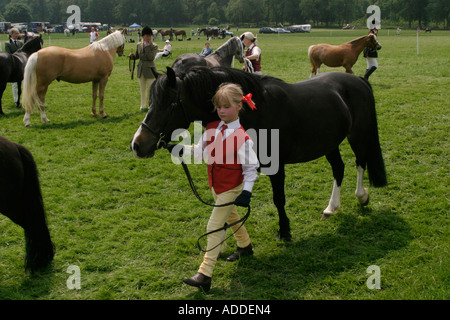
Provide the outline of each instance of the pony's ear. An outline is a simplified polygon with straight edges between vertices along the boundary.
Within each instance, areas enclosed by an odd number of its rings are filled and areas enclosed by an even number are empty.
[[[173,69],[169,67],[167,67],[167,75],[169,82],[169,86],[176,88],[177,83],[176,81],[176,77],[175,73]]]
[[[157,69],[152,67],[151,70],[155,78],[155,80],[158,79],[159,75],[160,75],[157,70]]]

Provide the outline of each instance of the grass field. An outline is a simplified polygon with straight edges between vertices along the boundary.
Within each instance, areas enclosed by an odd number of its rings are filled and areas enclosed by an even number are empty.
[[[379,68],[370,78],[376,100],[381,145],[388,175],[389,186],[379,189],[370,188],[371,201],[368,207],[361,208],[355,199],[356,174],[353,155],[347,142],[342,143],[341,150],[346,167],[339,214],[323,222],[319,219],[329,200],[333,183],[331,169],[324,158],[307,163],[287,166],[286,195],[293,240],[288,243],[277,241],[278,221],[268,177],[262,175],[255,185],[251,216],[246,225],[255,249],[255,255],[232,264],[220,259],[216,267],[211,292],[206,294],[184,284],[181,278],[194,275],[203,257],[196,247],[196,239],[204,232],[211,211],[193,196],[181,167],[174,165],[166,151],[159,151],[153,159],[136,160],[129,149],[129,142],[146,114],[139,111],[139,85],[137,79],[131,81],[127,58],[116,56],[114,69],[106,89],[105,104],[106,120],[90,116],[91,84],[75,85],[56,81],[49,88],[47,99],[49,124],[41,124],[38,112],[32,115],[33,128],[25,128],[22,123],[23,111],[14,108],[9,84],[2,99],[6,116],[0,117],[0,135],[26,146],[33,154],[37,163],[50,231],[56,248],[55,260],[50,268],[34,275],[25,274],[23,266],[24,248],[23,230],[4,216],[0,216],[0,299],[49,299],[53,300],[104,299],[205,299],[209,300],[230,299],[325,299],[348,300],[373,299],[449,299],[449,173],[450,59],[450,32],[420,33],[418,55],[415,31],[403,31],[398,37],[393,30],[380,30],[379,39],[383,47],[379,54]],[[311,70],[306,51],[310,45],[320,43],[340,44],[366,34],[366,30],[315,30],[308,34],[258,35],[263,55],[263,72],[291,83],[307,79]],[[156,60],[157,67],[162,73],[180,54],[201,51],[205,42],[203,38],[173,43],[174,53],[171,58]],[[76,39],[52,34],[50,44],[70,48],[78,48],[88,45],[87,35],[78,35]],[[211,200],[204,164],[189,167],[203,197]],[[72,265],[79,266],[81,274],[81,290],[69,290],[67,268]],[[371,290],[365,285],[370,275],[366,269],[373,264],[380,268],[381,288]],[[356,75],[363,75],[366,67],[362,55],[353,68]],[[235,242],[230,238],[225,255],[234,251]],[[225,40],[211,40],[212,48],[216,48]],[[125,50],[127,55],[136,45],[127,43]],[[322,72],[343,71],[343,69],[322,68]],[[156,42],[162,49],[163,41]]]

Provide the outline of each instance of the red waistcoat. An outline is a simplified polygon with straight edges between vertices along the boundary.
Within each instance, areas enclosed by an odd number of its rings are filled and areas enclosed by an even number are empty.
[[[223,134],[219,132],[216,138],[215,133],[220,121],[210,123],[206,126],[207,134],[207,141],[208,167],[208,177],[210,188],[214,188],[215,193],[219,194],[232,189],[240,185],[243,181],[242,168],[237,155],[238,151],[245,142],[250,138],[246,133],[242,126],[227,137],[222,141]]]
[[[260,55],[259,59],[254,60],[250,60],[250,61],[252,64],[253,68],[255,72],[260,71],[261,71],[261,57]],[[247,51],[246,56],[248,56],[252,55],[252,52],[256,45],[252,47],[252,49]]]

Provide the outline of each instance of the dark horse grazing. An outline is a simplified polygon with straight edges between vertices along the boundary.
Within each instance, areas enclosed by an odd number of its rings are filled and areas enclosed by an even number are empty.
[[[30,152],[24,147],[19,144],[10,141],[0,136],[0,212],[7,216],[14,222],[19,225],[24,229],[26,241],[26,251],[25,266],[26,270],[35,271],[46,266],[52,261],[54,254],[54,250],[47,225],[36,165]]]
[[[181,55],[173,62],[172,66],[177,76],[182,76],[191,68],[195,66],[202,66],[213,67],[218,66],[231,67],[233,56],[242,63],[244,62],[244,49],[243,44],[239,37],[232,37],[212,53],[205,57],[203,57],[195,53],[189,53]]]
[[[203,32],[205,36],[209,39],[213,37],[214,39],[218,37],[219,37],[219,28],[217,27],[208,27],[200,30],[200,34],[201,33]]]
[[[29,41],[21,48],[14,53],[10,54],[6,52],[0,52],[0,114],[4,114],[2,108],[2,98],[3,94],[8,82],[18,83],[18,101],[16,106],[20,109],[21,83],[23,79],[25,66],[30,55],[35,52],[42,48],[43,41],[41,37],[36,37]]]
[[[280,237],[287,240],[291,238],[289,222],[285,210],[285,165],[289,164],[309,161],[325,156],[331,165],[334,178],[334,187],[328,207],[324,210],[322,218],[336,214],[340,203],[340,188],[344,174],[344,164],[340,156],[339,146],[346,136],[356,157],[357,173],[358,173],[356,195],[361,205],[367,205],[369,197],[367,190],[363,186],[363,174],[367,165],[370,183],[377,188],[387,184],[386,174],[379,141],[374,97],[371,87],[365,79],[344,73],[328,73],[294,84],[289,84],[279,79],[254,75],[237,69],[217,67],[213,68],[196,67],[191,69],[182,79],[177,78],[172,69],[168,68],[167,75],[160,75],[151,88],[151,101],[152,107],[131,141],[131,148],[137,158],[152,157],[157,149],[170,142],[172,132],[179,128],[188,128],[193,121],[201,120],[203,125],[220,119],[213,110],[212,97],[220,83],[228,82],[240,84],[245,94],[252,93],[257,110],[250,110],[246,107],[240,115],[241,123],[246,130],[253,129],[257,135],[255,143],[258,147],[261,166],[261,172],[278,166],[278,170],[270,172],[270,178],[273,190],[273,199],[279,214]],[[261,154],[263,140],[269,141],[268,151],[278,147],[278,162],[268,161]],[[268,132],[269,138],[264,139],[263,131]]]

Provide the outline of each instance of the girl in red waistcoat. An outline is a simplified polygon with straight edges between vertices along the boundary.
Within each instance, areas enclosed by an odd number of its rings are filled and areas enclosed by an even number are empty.
[[[185,146],[183,151],[185,155],[193,154],[196,159],[208,158],[208,180],[216,205],[223,204],[235,201],[236,205],[243,206],[249,206],[253,186],[258,177],[257,172],[259,165],[256,154],[253,149],[253,142],[239,123],[239,113],[242,109],[244,99],[242,90],[239,85],[227,83],[220,86],[213,99],[214,105],[221,120],[208,124],[200,142],[194,146]],[[217,259],[223,247],[219,245],[225,238],[225,230],[207,236],[207,251],[197,274],[190,278],[184,278],[183,281],[189,285],[202,288],[207,292],[211,287],[211,278]],[[225,223],[232,224],[240,219],[235,205],[223,207],[214,207],[207,228],[207,232],[221,228]],[[245,227],[238,224],[232,227],[237,243],[237,251],[227,258],[227,261],[236,261],[240,256],[253,254],[250,238]]]
[[[261,49],[256,45],[257,39],[253,33],[249,32],[244,32],[240,38],[244,45],[247,49],[245,56],[246,60],[244,70],[248,72],[262,75],[261,66]]]

